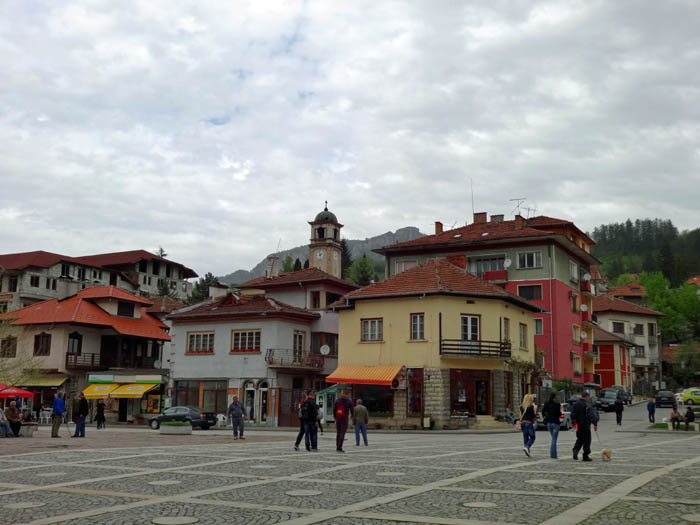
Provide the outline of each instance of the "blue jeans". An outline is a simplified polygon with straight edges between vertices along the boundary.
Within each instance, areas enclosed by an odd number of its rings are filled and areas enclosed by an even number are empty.
[[[316,423],[314,422],[304,421],[305,439],[305,445],[307,450],[317,450],[317,432]]]
[[[521,421],[521,428],[523,435],[524,447],[529,449],[534,442],[536,438],[534,426],[530,422]]]
[[[559,423],[547,423],[547,428],[550,433],[551,437],[550,458],[557,459],[557,442],[558,436],[560,429]]]
[[[240,437],[243,437],[244,431],[244,419],[242,418],[232,418],[231,420],[233,429],[233,433],[234,437],[238,437],[238,436],[240,430]]]
[[[0,423],[0,437],[12,437],[12,435],[10,427],[8,423],[7,422],[4,422]]]
[[[366,446],[368,445],[366,424],[362,424],[354,423],[356,445],[360,445],[360,433],[362,433],[364,444]]]
[[[75,430],[74,437],[85,437],[85,421],[86,417],[84,416],[80,416],[77,421],[76,424]]]

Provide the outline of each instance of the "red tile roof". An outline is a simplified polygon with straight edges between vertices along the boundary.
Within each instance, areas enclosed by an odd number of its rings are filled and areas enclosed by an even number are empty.
[[[621,336],[608,331],[601,328],[595,325],[594,330],[594,343],[596,344],[604,342],[613,343],[626,343],[626,340]]]
[[[7,270],[22,270],[29,267],[48,268],[62,261],[77,263],[78,261],[74,258],[49,252],[41,251],[26,252],[0,255],[0,268]]]
[[[175,310],[183,308],[187,305],[186,304],[176,300],[169,297],[155,297],[150,299],[152,305],[145,310],[149,313],[159,314],[160,313],[169,313]]]
[[[242,283],[238,288],[255,288],[264,289],[274,287],[294,285],[298,283],[325,282],[329,282],[349,290],[353,290],[359,287],[353,283],[339,279],[317,268],[307,268],[293,272],[282,273],[277,276],[272,278],[260,277]]]
[[[687,281],[688,284],[695,284],[699,286],[700,286],[700,275],[696,275],[698,276],[689,277]]]
[[[174,314],[168,317],[175,322],[194,321],[201,319],[222,319],[234,317],[246,317],[264,315],[268,317],[277,316],[289,316],[311,320],[319,318],[320,314],[304,309],[295,307],[271,298],[267,298],[263,295],[241,296],[234,294],[229,294],[212,302],[208,302],[194,308]]]
[[[370,298],[408,296],[413,296],[423,294],[453,294],[492,298],[504,300],[533,311],[540,311],[541,308],[526,300],[507,292],[501,287],[489,283],[442,259],[435,259],[405,271],[382,281],[368,285],[360,289],[347,294],[341,304],[346,304],[349,300]]]
[[[83,264],[104,267],[118,266],[137,263],[141,260],[153,260],[183,267],[185,278],[193,278],[198,276],[194,271],[179,263],[164,258],[144,250],[134,250],[130,251],[116,252],[77,257],[76,259]]]
[[[13,325],[56,324],[82,324],[111,328],[122,334],[161,340],[170,340],[168,334],[162,330],[168,327],[146,312],[146,307],[141,305],[141,318],[128,318],[111,315],[94,303],[95,299],[109,297],[144,305],[152,304],[139,297],[114,287],[109,287],[98,287],[81,290],[77,294],[61,300],[51,299],[17,310],[0,315],[0,319],[11,319]]]
[[[676,353],[680,346],[681,345],[675,345],[663,346],[661,349],[661,361],[671,361],[675,357]],[[697,344],[698,351],[700,351],[700,343]]]
[[[593,298],[593,312],[596,313],[608,311],[622,312],[640,315],[654,316],[656,317],[665,315],[664,314],[632,303],[628,301],[605,294]]]
[[[629,283],[623,286],[611,288],[608,290],[608,294],[617,297],[643,297],[645,294],[645,289],[642,285],[635,283]]]

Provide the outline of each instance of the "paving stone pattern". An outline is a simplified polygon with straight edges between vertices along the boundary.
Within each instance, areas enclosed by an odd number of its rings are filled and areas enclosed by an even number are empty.
[[[352,435],[344,454],[335,453],[330,433],[320,442],[320,453],[295,452],[292,448],[295,433],[280,431],[289,441],[258,441],[128,448],[130,432],[120,433],[119,448],[57,451],[0,456],[0,525],[23,524],[43,520],[74,525],[105,525],[148,524],[172,517],[203,524],[264,524],[291,521],[300,524],[378,525],[384,523],[495,523],[540,523],[557,518],[563,523],[693,523],[700,519],[700,462],[672,470],[679,462],[700,457],[700,438],[680,441],[676,435],[609,432],[604,443],[614,451],[612,463],[601,462],[594,442],[594,463],[573,462],[566,453],[574,443],[572,434],[560,434],[560,461],[548,460],[549,439],[540,432],[530,460],[522,454],[520,434],[372,434],[370,447],[355,447]],[[608,490],[625,481],[630,494]],[[651,479],[639,477],[650,472]]]

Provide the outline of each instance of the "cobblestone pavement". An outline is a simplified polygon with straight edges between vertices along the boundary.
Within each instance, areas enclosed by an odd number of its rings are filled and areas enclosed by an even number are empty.
[[[292,449],[293,432],[258,432],[266,439],[257,439],[254,431],[246,442],[224,441],[224,437],[175,443],[169,440],[149,447],[139,435],[131,448],[129,432],[121,432],[113,447],[56,449],[25,453],[0,451],[0,525],[25,523],[106,524],[178,523],[223,524],[227,523],[358,524],[378,525],[384,523],[544,523],[548,525],[576,523],[700,523],[700,435],[629,432],[601,431],[606,447],[613,449],[613,462],[600,461],[600,443],[594,442],[593,463],[573,462],[570,452],[574,437],[571,433],[560,434],[559,460],[549,460],[549,435],[539,431],[531,459],[522,454],[519,434],[460,434],[456,433],[372,434],[370,447],[355,447],[352,441],[346,445],[346,454],[335,453],[332,433],[321,438],[318,453],[296,452]]]

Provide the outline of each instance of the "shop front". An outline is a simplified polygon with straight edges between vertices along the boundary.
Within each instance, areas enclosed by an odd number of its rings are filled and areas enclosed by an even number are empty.
[[[44,374],[25,380],[20,387],[33,393],[34,397],[31,403],[34,418],[38,421],[42,421],[47,422],[50,418],[53,402],[58,392],[66,388],[70,378],[63,374]]]
[[[162,413],[165,388],[163,377],[159,375],[132,375],[90,374],[88,378],[89,386],[83,390],[83,394],[92,403],[91,414],[94,414],[94,409],[98,401],[102,399],[105,404],[105,416],[108,423],[123,423],[146,424],[150,414]]]

